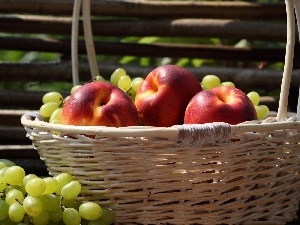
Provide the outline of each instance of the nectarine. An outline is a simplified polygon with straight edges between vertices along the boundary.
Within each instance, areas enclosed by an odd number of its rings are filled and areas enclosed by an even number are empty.
[[[138,125],[139,122],[137,110],[133,101],[126,93],[117,87],[107,82],[95,81],[83,85],[76,90],[67,100],[63,108],[61,116],[61,123],[66,124],[88,126],[111,126],[115,127],[132,126]]]
[[[149,73],[139,88],[136,94],[135,102],[141,122],[145,125],[150,126],[157,126],[166,127],[183,123],[185,109],[189,101],[194,95],[202,90],[200,83],[194,74],[182,67],[174,65],[163,65],[156,68]]]
[[[207,90],[202,91],[195,95],[190,101],[186,109],[184,119],[184,124],[201,124],[215,122],[225,122],[231,124],[237,124],[245,121],[256,120],[257,116],[256,111],[253,104],[246,94],[242,91],[236,88],[228,86],[220,86]]]

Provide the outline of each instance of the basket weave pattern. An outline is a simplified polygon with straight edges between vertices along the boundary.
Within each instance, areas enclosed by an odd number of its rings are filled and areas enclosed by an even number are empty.
[[[295,129],[275,130],[259,133],[254,132],[232,133],[227,134],[223,141],[213,139],[219,132],[213,133],[209,139],[211,143],[201,143],[199,147],[195,139],[195,147],[185,146],[184,141],[179,138],[143,137],[115,137],[95,136],[94,131],[86,134],[64,133],[59,130],[60,124],[57,130],[45,131],[46,127],[32,129],[27,127],[29,135],[42,158],[46,163],[50,171],[54,175],[61,172],[69,172],[83,184],[81,200],[91,200],[112,208],[117,214],[116,224],[253,224],[253,220],[265,225],[267,220],[271,224],[284,224],[288,221],[295,219],[300,199],[299,158],[300,152],[299,143],[300,133]],[[24,115],[22,120],[32,120],[29,116]],[[147,128],[140,129],[147,133]]]

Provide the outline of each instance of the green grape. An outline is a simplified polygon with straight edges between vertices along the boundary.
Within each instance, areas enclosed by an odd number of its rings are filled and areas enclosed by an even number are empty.
[[[107,208],[102,208],[102,214],[98,219],[89,221],[88,225],[100,225],[98,224],[105,225],[109,225],[114,223],[115,221],[115,215],[113,211]]]
[[[126,92],[131,88],[131,78],[127,75],[121,77],[120,78],[117,85],[119,88]]]
[[[143,83],[144,79],[145,78],[139,77],[137,77],[133,79],[131,83],[131,86],[134,91],[137,92],[142,83]]]
[[[43,210],[39,215],[32,218],[34,225],[44,225],[48,224],[49,220],[50,217],[48,212],[45,210]]]
[[[73,179],[72,175],[68,173],[62,173],[58,174],[58,175],[54,177],[57,181],[57,185],[58,184],[56,191],[54,192],[59,195],[61,194],[61,190],[63,187],[64,186],[68,183],[72,181]]]
[[[61,208],[62,207],[56,207],[54,210],[50,210],[48,211],[49,215],[49,220],[54,222],[58,222],[62,220],[63,216],[63,212]]]
[[[25,189],[22,185],[11,185],[9,186],[13,188],[11,189],[16,189],[20,191],[21,191],[21,193],[25,196],[27,193]]]
[[[22,187],[25,189],[26,184],[29,180],[33,178],[37,178],[38,176],[34,174],[29,174],[25,175],[25,177],[23,179],[22,183]]]
[[[37,197],[34,197],[29,195],[27,196],[26,196],[23,202],[23,206],[25,211],[29,216],[33,217],[37,216],[42,212],[43,208],[42,209],[42,204],[41,200]]]
[[[58,186],[58,183],[56,179],[52,177],[45,177],[47,178],[43,178],[44,182],[45,182],[46,186],[45,190],[43,194],[50,194],[54,193]]]
[[[135,100],[136,92],[132,87],[131,89],[127,91],[127,93],[131,98],[133,101]]]
[[[62,187],[61,192],[61,196],[66,199],[69,200],[76,198],[80,193],[81,189],[81,184],[77,181],[74,180],[70,182],[69,183]]]
[[[7,202],[1,199],[0,200],[0,221],[1,221],[8,217],[9,205]]]
[[[33,178],[29,180],[26,184],[25,189],[28,194],[32,196],[39,196],[43,194],[46,189],[46,185],[45,181],[41,178],[37,177],[38,178]]]
[[[6,181],[4,177],[0,177],[0,192],[4,191],[7,185]]]
[[[13,185],[21,185],[24,177],[25,177],[25,172],[23,168],[19,166],[9,166],[11,167],[7,167],[6,171],[4,172],[3,176],[8,184]]]
[[[210,89],[218,86],[222,83],[221,82],[218,76],[214,75],[207,75],[203,77],[201,84],[203,85],[204,89]]]
[[[57,109],[59,108],[59,105],[55,102],[50,102],[43,104],[40,108],[40,113],[43,118],[50,118],[52,113]]]
[[[82,86],[83,85],[76,85],[72,87],[70,91],[71,96],[76,90]]]
[[[61,124],[61,120],[55,119],[54,119],[50,121],[49,119],[49,123],[56,124]],[[55,133],[54,131],[53,133]]]
[[[102,212],[102,210],[101,206],[96,203],[92,202],[85,202],[81,204],[79,208],[79,213],[81,217],[87,220],[93,220],[97,219],[101,216]]]
[[[5,197],[5,201],[10,205],[12,205],[14,202],[19,201],[17,202],[22,203],[24,199],[24,195],[23,194],[20,190],[14,189],[11,190],[7,193]]]
[[[3,167],[7,167],[7,166],[4,162],[0,162],[0,169],[5,168]]]
[[[6,186],[5,190],[4,191],[5,195],[6,194],[10,191],[13,190],[13,187],[11,186]]]
[[[42,99],[43,104],[49,103],[50,102],[54,102],[58,104],[58,105],[62,104],[63,100],[63,96],[58,92],[52,91],[53,92],[49,92],[44,95]]]
[[[262,120],[264,119],[268,116],[269,112],[269,110],[268,106],[264,105],[255,105],[255,109],[257,114],[258,120]]]
[[[117,68],[112,74],[110,78],[110,81],[113,85],[118,86],[118,84],[120,77],[124,76],[126,75],[126,71],[122,68]]]
[[[72,208],[66,208],[63,212],[63,220],[66,225],[80,225],[81,221],[81,217],[79,213],[76,209]]]
[[[16,165],[13,161],[6,159],[0,159],[0,162],[2,162],[6,164],[7,166],[8,167],[12,166],[16,166]]]
[[[234,83],[229,81],[224,81],[226,82],[223,82],[219,85],[223,86],[227,86],[235,88],[235,84]]]
[[[63,108],[57,108],[51,115],[49,121],[49,123],[56,123],[60,124],[61,119],[61,115]]]
[[[0,169],[0,177],[4,177],[4,175],[5,171],[9,168],[8,167],[4,167]]]
[[[95,81],[99,81],[104,82],[106,81],[105,78],[100,75],[99,75],[95,77]]]
[[[250,99],[254,106],[257,106],[259,104],[260,100],[260,96],[257,92],[253,91],[252,91],[247,94],[247,95],[249,99]]]
[[[15,201],[14,203],[9,206],[9,209],[8,214],[10,219],[15,222],[21,222],[23,220],[25,213],[25,211],[23,207],[19,202]]]
[[[40,196],[39,197],[40,201],[41,200],[43,207],[43,209],[48,210],[53,210],[60,206],[60,197],[54,194],[45,194]]]

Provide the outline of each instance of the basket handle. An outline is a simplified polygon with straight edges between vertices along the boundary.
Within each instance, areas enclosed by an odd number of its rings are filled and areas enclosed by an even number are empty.
[[[82,5],[83,26],[84,30],[84,36],[86,47],[89,64],[90,69],[91,73],[91,77],[94,78],[98,75],[100,75],[99,72],[94,45],[92,30],[91,26],[90,5],[90,0],[76,0],[74,1],[72,21],[71,46],[72,69],[73,86],[80,84],[79,83],[78,60],[78,26],[80,11],[80,6]]]
[[[80,11],[81,0],[75,0],[74,3],[73,9],[72,24],[71,43],[71,49],[72,69],[72,76],[73,86],[77,85],[79,84],[78,59],[78,23]]]
[[[284,121],[286,117],[287,113],[288,97],[289,93],[289,89],[291,80],[291,76],[293,67],[294,47],[295,43],[295,26],[294,5],[294,0],[285,0],[287,17],[287,38],[286,49],[285,62],[282,81],[279,102],[279,106],[277,116],[277,121]]]
[[[300,19],[300,1],[296,1],[294,2],[296,17],[297,21],[298,35],[299,40],[298,40],[300,43],[300,21],[299,23]],[[300,87],[299,89],[298,101],[297,106],[297,120],[300,120]]]

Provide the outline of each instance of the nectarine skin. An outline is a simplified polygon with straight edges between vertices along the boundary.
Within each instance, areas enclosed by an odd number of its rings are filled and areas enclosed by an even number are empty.
[[[194,74],[193,74],[185,68],[174,65],[163,65],[156,68],[148,74],[144,81],[137,92],[135,102],[141,122],[145,125],[150,126],[168,127],[177,124],[182,124],[184,116],[185,109],[189,101],[194,95],[202,90],[200,83]]]
[[[83,85],[72,94],[66,102],[63,108],[61,118],[62,124],[76,125],[80,126],[108,126],[112,127],[135,126],[139,124],[139,122],[137,110],[133,101],[125,92],[113,85],[107,82],[94,81]]]
[[[220,86],[211,89],[200,92],[193,97],[189,103],[186,109],[184,120],[184,124],[201,124],[215,122],[225,122],[233,125],[238,124],[243,122],[257,119],[257,115],[254,106],[251,101],[246,94],[242,91],[236,88],[225,86]]]

